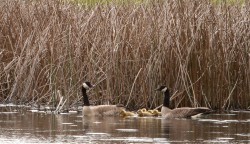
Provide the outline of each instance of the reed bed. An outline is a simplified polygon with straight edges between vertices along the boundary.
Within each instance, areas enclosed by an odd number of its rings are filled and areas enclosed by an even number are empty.
[[[250,2],[227,4],[225,0],[220,4],[215,4],[211,1],[189,0],[176,1],[172,0],[163,1],[159,0],[149,1],[135,4],[131,3],[117,4],[108,3],[104,5],[98,4],[88,7],[70,2],[38,0],[34,1],[22,0],[3,0],[0,4],[0,101],[22,104],[38,104],[57,105],[59,100],[57,91],[65,98],[66,108],[81,102],[81,95],[80,86],[83,81],[90,81],[98,86],[88,93],[92,104],[103,104],[108,103],[113,104],[120,103],[125,105],[130,109],[135,109],[143,107],[154,108],[162,103],[162,94],[153,90],[159,85],[166,85],[171,88],[172,98],[172,107],[189,106],[205,106],[215,109],[247,109],[250,105]]]

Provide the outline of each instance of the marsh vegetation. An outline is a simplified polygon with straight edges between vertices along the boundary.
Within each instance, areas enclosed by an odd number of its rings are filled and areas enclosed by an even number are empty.
[[[89,94],[93,104],[99,104],[108,103],[112,104],[121,103],[131,109],[146,108],[154,108],[162,104],[162,98],[154,90],[159,84],[164,84],[171,88],[172,97],[172,107],[189,106],[205,106],[214,109],[248,109],[250,104],[250,25],[250,2],[227,4],[226,1],[216,4],[210,1],[191,0],[179,1],[170,0],[166,1],[157,0],[137,3],[116,4],[110,3],[93,5],[89,7],[72,2],[63,1],[38,0],[34,1],[24,0],[3,0],[0,4],[0,102],[11,102],[19,104],[37,104],[56,105],[59,101],[58,91],[64,99],[66,108],[81,102],[81,94],[80,87],[83,81],[87,80],[97,85]]]

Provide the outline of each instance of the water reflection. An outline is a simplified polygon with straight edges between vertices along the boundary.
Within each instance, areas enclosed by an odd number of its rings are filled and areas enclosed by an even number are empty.
[[[250,135],[250,116],[248,112],[241,113],[237,112],[226,114],[216,114],[200,119],[193,120],[191,119],[178,119],[168,120],[160,118],[138,118],[134,117],[130,118],[110,117],[82,117],[81,114],[76,114],[58,115],[42,113],[34,113],[21,108],[7,107],[0,107],[0,143],[78,143],[85,143],[89,142],[100,143],[158,143],[185,142],[193,142],[197,143],[208,142],[246,143],[249,143]]]

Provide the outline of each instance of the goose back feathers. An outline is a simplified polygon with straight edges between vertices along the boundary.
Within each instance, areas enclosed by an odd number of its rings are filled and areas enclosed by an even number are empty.
[[[207,108],[203,108],[199,107],[195,108],[185,107],[181,107],[183,108],[178,108],[171,110],[170,108],[170,110],[166,112],[166,109],[165,112],[162,112],[163,117],[171,119],[169,118],[190,118],[197,115],[202,114],[206,114],[211,112],[211,110]],[[164,109],[164,107],[161,108]],[[162,111],[164,111],[163,109]]]
[[[96,106],[84,106],[83,109],[83,115],[90,116],[118,116],[120,114],[121,110],[125,109],[123,107],[119,107],[115,105],[98,105]]]

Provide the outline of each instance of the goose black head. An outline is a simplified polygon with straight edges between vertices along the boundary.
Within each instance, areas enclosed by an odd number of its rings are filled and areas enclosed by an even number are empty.
[[[158,91],[165,92],[168,90],[167,86],[163,85],[164,86],[160,86],[156,89],[154,90]]]
[[[89,81],[85,82],[82,84],[83,88],[86,88],[84,89],[88,90],[94,86],[89,82],[87,82]]]

